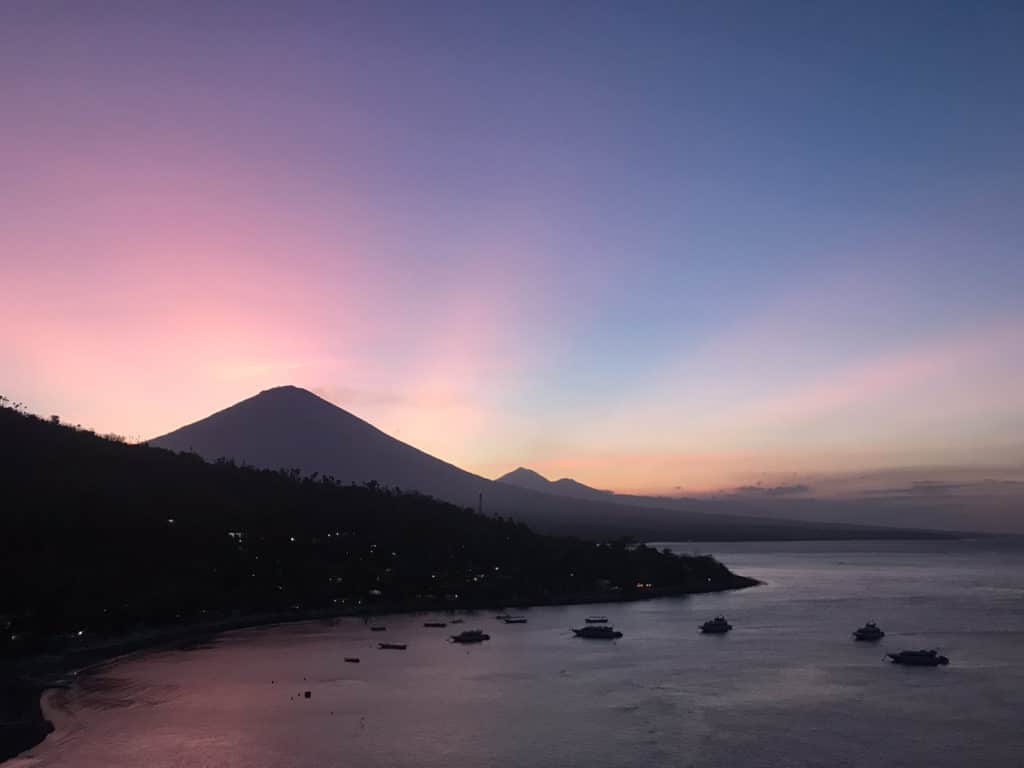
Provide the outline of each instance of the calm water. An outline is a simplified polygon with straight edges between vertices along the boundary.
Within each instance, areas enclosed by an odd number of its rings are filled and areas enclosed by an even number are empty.
[[[446,643],[447,630],[422,628],[426,616],[386,618],[387,636],[370,632],[359,620],[304,624],[232,633],[207,648],[139,655],[82,678],[74,690],[50,693],[46,704],[59,730],[16,765],[81,767],[245,766],[249,768],[555,766],[941,766],[1024,765],[1024,550],[1018,543],[944,543],[700,544],[740,572],[768,583],[742,592],[619,605],[532,609],[527,625],[505,626],[486,613],[466,617],[464,628],[482,627],[492,634],[491,642],[467,648]],[[895,668],[882,662],[884,649],[939,647],[952,661],[946,669]],[[574,639],[567,630],[593,613],[607,614],[626,635],[615,644]],[[889,634],[879,645],[853,643],[848,633],[869,618],[877,620]],[[737,628],[725,637],[700,636],[695,626],[716,613],[725,613]],[[375,650],[379,639],[409,642],[405,653]],[[349,654],[362,657],[359,666],[342,662]]]

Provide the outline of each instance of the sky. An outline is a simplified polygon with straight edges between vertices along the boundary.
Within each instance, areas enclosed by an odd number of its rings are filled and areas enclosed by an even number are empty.
[[[521,465],[621,492],[691,493],[921,467],[932,477],[1024,478],[1024,6],[1018,3],[642,2],[486,3],[120,2],[10,0],[0,5],[0,390],[35,412],[136,439],[155,437],[277,384],[304,386],[421,449],[491,478]]]

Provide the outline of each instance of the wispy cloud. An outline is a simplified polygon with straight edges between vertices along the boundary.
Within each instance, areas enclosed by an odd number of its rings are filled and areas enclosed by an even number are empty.
[[[754,485],[747,485],[736,488],[734,492],[739,495],[750,496],[773,497],[787,497],[807,494],[811,492],[810,486],[803,484],[793,484],[789,485],[770,486]]]

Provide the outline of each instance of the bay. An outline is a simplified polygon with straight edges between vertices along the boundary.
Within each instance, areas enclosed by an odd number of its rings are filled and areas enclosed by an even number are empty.
[[[522,610],[529,623],[507,626],[488,612],[458,615],[464,622],[444,629],[422,627],[424,621],[451,620],[449,613],[390,616],[372,620],[388,628],[375,634],[358,618],[284,625],[229,633],[197,649],[142,653],[80,676],[70,689],[47,692],[44,703],[58,730],[11,765],[94,768],[208,766],[257,768],[519,766],[909,766],[1016,765],[1024,759],[1024,547],[1016,538],[959,541],[663,544],[681,552],[712,552],[737,572],[763,580],[764,585],[741,591],[627,603]],[[885,650],[938,648],[952,660],[944,669],[903,668],[882,661]],[[591,614],[604,614],[626,635],[616,642],[580,640],[569,632]],[[849,633],[867,620],[877,620],[888,634],[879,644],[854,643]],[[451,644],[447,635],[470,627],[487,630],[493,639],[476,647]],[[717,614],[725,614],[736,628],[726,636],[699,635],[698,623]],[[380,640],[409,643],[405,652],[377,650]]]

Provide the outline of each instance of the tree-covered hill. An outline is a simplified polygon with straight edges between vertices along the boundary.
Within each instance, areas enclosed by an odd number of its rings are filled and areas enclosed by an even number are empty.
[[[611,599],[749,585],[710,557],[680,557],[622,543],[601,544],[538,535],[521,524],[485,516],[422,495],[368,485],[342,485],[327,477],[301,477],[298,472],[260,470],[110,439],[6,408],[0,408],[0,563],[0,621],[8,626],[1,636],[9,654],[37,650],[67,636],[116,634],[140,628],[259,612],[363,609],[437,605],[460,607],[547,602],[605,593]]]

